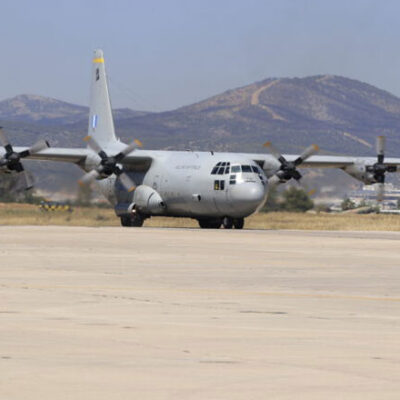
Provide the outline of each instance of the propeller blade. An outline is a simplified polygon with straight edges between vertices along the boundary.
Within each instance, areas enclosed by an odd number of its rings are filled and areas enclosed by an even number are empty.
[[[286,159],[285,159],[277,148],[269,141],[263,144],[264,147],[267,147],[272,156],[278,160],[279,162],[283,164],[286,163]]]
[[[384,159],[384,154],[385,150],[386,140],[385,136],[378,136],[376,142],[376,148],[378,159],[378,163],[381,164],[383,163]]]
[[[377,193],[377,200],[378,202],[382,202],[384,198],[384,194],[385,184],[383,183],[377,183],[377,189],[376,187]]]
[[[30,155],[35,154],[49,147],[49,143],[48,142],[44,140],[41,140],[37,142],[27,150],[20,152],[19,155],[22,158],[24,158]]]
[[[271,185],[276,185],[280,183],[280,178],[276,175],[271,176],[273,177],[268,178],[268,183]]]
[[[300,180],[302,177],[301,173],[296,169],[294,170],[293,170],[292,174],[292,178],[296,180],[296,181],[300,181]]]
[[[313,189],[309,190],[307,194],[311,197],[316,193],[316,189]]]
[[[124,158],[130,153],[134,150],[139,147],[142,147],[142,143],[137,139],[135,139],[132,143],[128,145],[119,153],[115,156],[116,161],[119,162]]]
[[[120,181],[122,185],[126,188],[128,192],[132,192],[136,188],[136,184],[133,181],[125,172],[122,172],[119,176]]]
[[[107,158],[107,155],[102,149],[98,143],[92,136],[88,135],[83,139],[93,151],[95,151],[103,160]]]
[[[83,174],[82,178],[78,181],[79,185],[84,186],[89,184],[97,178],[100,174],[95,168],[84,175]]]
[[[32,146],[29,149],[30,154],[35,154],[49,147],[50,147],[48,142],[44,140],[40,140],[37,142]]]
[[[297,167],[299,165],[306,160],[311,156],[316,153],[319,149],[319,146],[315,144],[312,144],[312,145],[306,148],[303,152],[294,162],[294,163]]]
[[[23,170],[22,173],[23,178],[25,187],[25,190],[29,190],[29,189],[33,188],[34,185],[29,173],[25,170]]]

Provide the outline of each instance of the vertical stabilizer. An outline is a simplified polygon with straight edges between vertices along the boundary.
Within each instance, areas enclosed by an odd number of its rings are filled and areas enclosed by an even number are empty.
[[[88,134],[94,137],[101,146],[105,146],[111,142],[116,141],[114,125],[106,75],[105,70],[104,57],[102,49],[94,50],[94,54],[92,62],[92,70],[90,96],[90,106],[89,119]]]

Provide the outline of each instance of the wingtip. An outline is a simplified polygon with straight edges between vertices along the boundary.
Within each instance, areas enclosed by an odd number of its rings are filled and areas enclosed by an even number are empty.
[[[88,135],[84,137],[83,140],[83,141],[87,142],[91,139],[91,135]]]
[[[266,147],[270,147],[271,145],[271,143],[272,142],[268,141],[264,143],[263,146]]]
[[[142,147],[143,147],[143,143],[141,141],[137,139],[135,139],[134,142],[135,142],[137,146]]]

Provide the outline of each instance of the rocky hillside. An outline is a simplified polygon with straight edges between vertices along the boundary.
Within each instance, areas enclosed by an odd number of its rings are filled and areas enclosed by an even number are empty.
[[[119,125],[124,136],[133,131],[145,140],[150,139],[153,146],[157,143],[168,147],[257,151],[266,140],[271,140],[288,152],[297,152],[302,147],[312,143],[318,143],[321,148],[329,152],[360,154],[371,154],[376,135],[383,134],[388,136],[389,148],[400,150],[400,99],[384,91],[367,84],[357,81],[335,76],[317,76],[303,79],[270,79],[237,89],[231,90],[201,102],[166,113],[153,114],[121,121]]]
[[[361,82],[337,76],[326,75],[303,78],[268,79],[237,89],[233,89],[198,103],[167,112],[157,113],[143,113],[127,109],[114,111],[118,135],[126,142],[138,137],[148,149],[188,149],[263,152],[262,143],[270,139],[285,152],[297,152],[311,143],[317,143],[325,153],[363,155],[375,155],[374,144],[376,135],[385,134],[388,140],[388,155],[400,156],[400,99],[385,91]],[[0,124],[6,127],[15,144],[32,144],[39,136],[48,139],[53,146],[82,146],[82,138],[86,135],[88,108],[38,96],[23,95],[0,102]],[[59,184],[57,176],[64,171],[63,167],[53,165],[33,168],[56,171],[51,179],[41,172],[39,176],[45,187],[53,178],[55,184]],[[67,173],[62,185],[75,184],[76,173]],[[322,182],[326,177],[317,172],[314,176]]]
[[[6,100],[0,101],[0,120],[4,120],[40,123],[46,125],[64,125],[80,122],[86,123],[88,112],[88,107],[73,104],[51,98],[41,96],[22,94]],[[147,113],[136,111],[127,108],[114,110],[115,117],[121,119],[134,117],[147,114]]]

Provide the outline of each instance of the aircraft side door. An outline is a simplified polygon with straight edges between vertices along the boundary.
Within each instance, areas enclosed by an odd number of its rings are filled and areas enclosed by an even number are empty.
[[[229,205],[228,198],[228,185],[229,181],[226,175],[215,175],[213,182],[213,194],[214,202],[216,207],[219,212],[224,212]]]

